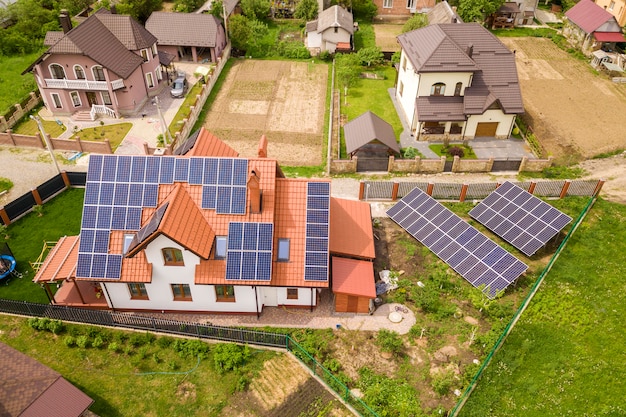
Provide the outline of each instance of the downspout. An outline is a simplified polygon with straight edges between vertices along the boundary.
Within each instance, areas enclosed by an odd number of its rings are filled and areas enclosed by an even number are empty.
[[[311,296],[310,307],[310,311],[313,312],[313,298],[316,291],[316,289],[315,288],[311,288]]]
[[[105,297],[109,304],[112,311],[115,311],[115,309],[112,303],[112,301],[108,293],[108,291],[106,285],[103,283],[101,283],[101,288],[103,288],[104,289]]]
[[[253,286],[255,294],[256,311],[257,315],[257,320],[260,319],[260,315],[258,301],[257,286]]]

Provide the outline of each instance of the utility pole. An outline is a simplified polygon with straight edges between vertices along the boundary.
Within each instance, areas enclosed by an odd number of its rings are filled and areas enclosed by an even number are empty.
[[[155,103],[157,107],[157,110],[162,130],[163,138],[166,145],[172,143],[172,139],[162,114],[158,95],[156,96],[155,97]]]
[[[50,154],[52,160],[55,166],[58,173],[61,174],[61,171],[59,167],[56,159],[49,139],[47,134],[46,133],[39,117],[37,116],[30,115],[30,118],[36,122],[45,142],[48,150]]]

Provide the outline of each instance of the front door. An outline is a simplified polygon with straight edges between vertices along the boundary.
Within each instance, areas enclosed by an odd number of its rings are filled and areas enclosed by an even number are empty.
[[[92,92],[86,92],[87,100],[90,107],[98,104],[97,99],[96,93]]]

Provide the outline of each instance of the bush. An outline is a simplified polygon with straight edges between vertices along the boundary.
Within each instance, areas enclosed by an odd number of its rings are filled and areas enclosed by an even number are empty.
[[[399,333],[385,329],[382,329],[378,332],[376,342],[377,344],[383,352],[388,352],[396,355],[402,352],[403,347],[403,343]]]
[[[402,155],[404,159],[413,159],[420,155],[420,153],[416,148],[412,147],[402,148]]]
[[[193,357],[191,358],[199,357],[202,359],[208,358],[209,348],[208,344],[199,340],[193,340],[181,339],[179,340],[175,340],[172,346],[173,350],[177,352],[182,358]]]
[[[103,347],[104,343],[104,341],[101,335],[97,335],[93,340],[92,342],[92,346],[95,348],[99,348]]]
[[[174,340],[172,337],[165,336],[157,338],[156,343],[158,347],[164,349],[170,347]]]
[[[36,330],[41,331],[49,331],[55,334],[61,334],[65,329],[64,323],[59,320],[51,320],[47,318],[29,318],[27,322],[30,327]]]
[[[89,337],[86,335],[82,335],[76,338],[76,345],[81,348],[88,348],[90,344]]]
[[[325,50],[319,54],[319,59],[328,62],[332,60],[332,55],[329,51]]]
[[[50,331],[54,334],[57,335],[65,331],[65,324],[59,320],[51,320],[48,324],[47,328]]]
[[[72,347],[76,345],[76,339],[72,336],[68,335],[63,339],[63,343],[68,347]]]
[[[231,343],[218,344],[214,349],[213,357],[215,368],[218,373],[222,373],[231,370],[236,370],[244,365],[247,360],[250,356],[250,351],[248,345],[242,346]]]
[[[446,395],[449,392],[454,380],[453,373],[449,371],[441,372],[434,375],[431,384],[433,389],[436,393],[442,396]]]
[[[447,150],[447,154],[451,156],[457,156],[460,158],[464,157],[465,155],[463,148],[456,146],[452,146]]]
[[[108,345],[107,349],[112,352],[118,353],[120,351],[120,347],[118,343],[116,342],[112,342]]]

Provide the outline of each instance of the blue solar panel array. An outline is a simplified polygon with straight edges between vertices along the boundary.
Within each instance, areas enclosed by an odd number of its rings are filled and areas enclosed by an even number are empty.
[[[203,208],[212,208],[221,214],[246,214],[246,202],[247,160],[230,158],[186,158],[142,156],[91,155],[87,177],[81,229],[81,240],[76,276],[94,278],[119,278],[121,271],[121,255],[108,253],[110,230],[138,231],[141,227],[142,207],[157,207],[158,201],[159,184],[173,184],[175,181],[203,185]],[[213,191],[213,199],[209,198]],[[205,207],[205,201],[210,202]]]
[[[565,214],[511,182],[505,182],[490,194],[480,203],[469,212],[471,216],[518,249],[526,255],[531,256],[564,228],[567,224],[571,222],[572,218]]]
[[[475,287],[479,288],[483,287],[483,292],[490,298],[495,297],[497,293],[503,290],[525,272],[528,267],[508,252],[420,189],[415,188],[395,205],[386,212],[390,217],[410,234],[427,247]]]
[[[307,185],[306,228],[305,249],[305,266],[304,277],[306,281],[327,281],[329,273],[329,222],[330,200],[330,183],[326,182],[309,182]]]
[[[267,281],[271,280],[272,266],[273,223],[255,223],[229,222],[228,238],[226,262],[226,280],[246,280]]]

